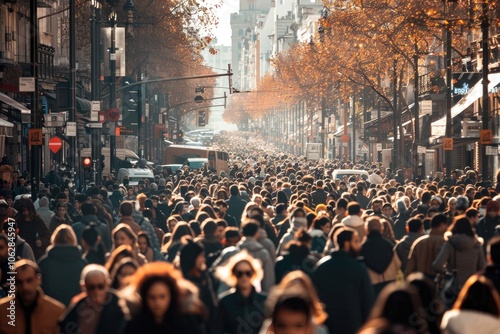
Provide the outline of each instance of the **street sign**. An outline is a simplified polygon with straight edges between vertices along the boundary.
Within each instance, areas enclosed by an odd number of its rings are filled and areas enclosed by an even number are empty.
[[[421,108],[420,113],[422,115],[431,115],[432,113],[432,101],[430,100],[420,101]]]
[[[417,153],[420,154],[425,154],[426,152],[426,147],[424,146],[417,146]]]
[[[443,146],[445,151],[452,151],[453,149],[453,138],[444,138],[443,142]]]
[[[108,110],[107,117],[110,122],[117,122],[119,119],[121,115],[121,113],[119,109],[117,108],[111,108]]]
[[[492,144],[493,141],[492,130],[488,129],[484,130],[481,130],[480,133],[480,144],[485,145]]]
[[[66,136],[71,137],[76,137],[77,129],[77,123],[75,122],[67,122],[66,125]]]
[[[382,143],[377,143],[376,145],[376,149],[378,152],[382,151]]]
[[[86,127],[90,129],[101,129],[103,127],[103,123],[89,123],[85,124],[85,128]]]
[[[29,129],[28,132],[28,144],[34,146],[40,146],[43,144],[42,141],[43,136],[41,128],[36,128],[32,129]]]
[[[492,146],[486,146],[486,155],[498,155],[498,147]]]
[[[104,123],[106,121],[107,117],[105,112],[103,111],[99,111],[98,114],[98,120],[100,123]]]
[[[34,92],[35,90],[35,78],[33,77],[19,77],[19,92]]]
[[[62,145],[62,140],[58,137],[52,137],[49,141],[49,148],[54,154],[58,152],[61,149]]]
[[[99,117],[100,105],[101,105],[100,101],[92,101],[91,104],[91,122],[97,122],[99,121]]]

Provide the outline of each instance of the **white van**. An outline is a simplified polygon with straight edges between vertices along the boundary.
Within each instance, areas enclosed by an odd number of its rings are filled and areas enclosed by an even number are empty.
[[[138,185],[139,181],[143,180],[147,178],[151,182],[155,181],[154,180],[154,174],[152,170],[145,168],[147,169],[139,168],[120,168],[118,171],[117,176],[118,180],[123,183],[123,179],[128,178],[129,180],[129,185],[132,186]]]
[[[131,150],[127,149],[123,149],[117,148],[116,151],[116,158],[125,161],[129,162],[132,164],[139,160],[140,160],[139,156]],[[104,157],[104,166],[103,175],[111,175],[110,162],[110,147],[103,147],[101,153]],[[87,157],[91,157],[91,148],[83,148],[80,153],[81,158]]]
[[[368,172],[364,170],[359,170],[337,169],[339,170],[334,170],[332,174],[332,179],[335,180],[337,179],[342,180],[345,175],[349,178],[354,175],[355,176],[359,178],[363,178],[368,179]]]

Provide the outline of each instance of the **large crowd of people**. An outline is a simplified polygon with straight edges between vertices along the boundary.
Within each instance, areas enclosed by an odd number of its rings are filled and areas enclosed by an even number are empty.
[[[0,333],[122,333],[285,334],[424,333],[437,334],[500,333],[500,205],[499,172],[495,183],[484,180],[470,167],[452,171],[452,179],[444,179],[441,172],[426,180],[406,180],[402,172],[364,161],[346,163],[336,160],[308,161],[303,157],[282,154],[261,139],[247,140],[239,132],[226,132],[214,144],[231,154],[228,171],[191,170],[186,166],[174,174],[157,169],[154,180],[143,179],[136,185],[110,178],[99,187],[92,184],[81,192],[76,191],[67,175],[48,174],[36,199],[24,195],[30,186],[15,172],[11,183],[2,182],[0,192],[0,298]],[[369,177],[351,176],[334,179],[331,172],[338,169],[365,169]]]

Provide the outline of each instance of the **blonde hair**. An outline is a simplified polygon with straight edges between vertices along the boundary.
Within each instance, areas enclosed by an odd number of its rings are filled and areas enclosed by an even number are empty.
[[[311,280],[304,272],[299,270],[295,270],[290,272],[283,277],[282,281],[278,285],[279,289],[286,291],[292,288],[298,288],[304,291],[310,298],[313,318],[316,324],[323,324],[328,317],[328,315],[325,311],[321,303]]]
[[[67,245],[76,246],[77,244],[77,238],[71,226],[66,224],[62,224],[56,228],[51,237],[51,244],[55,246],[56,245]]]
[[[243,250],[228,259],[222,266],[218,266],[215,273],[216,277],[218,278],[229,286],[233,287],[236,285],[237,281],[234,271],[237,265],[243,262],[247,263],[253,268],[254,274],[252,278],[252,284],[258,292],[261,290],[261,282],[263,278],[263,271],[262,267],[261,262],[250,255],[247,250]]]

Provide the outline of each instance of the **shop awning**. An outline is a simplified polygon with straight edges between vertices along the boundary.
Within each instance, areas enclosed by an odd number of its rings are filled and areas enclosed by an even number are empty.
[[[482,97],[482,79],[479,82],[475,84],[471,90],[451,109],[451,117],[452,119],[457,116],[474,103],[478,99]],[[446,132],[446,115],[440,119],[436,121],[431,124],[431,132],[432,136],[444,136]],[[493,73],[488,75],[489,82],[488,87],[488,91],[492,91],[500,82],[500,73]]]
[[[6,120],[0,118],[0,127],[14,128],[14,124],[10,122],[9,122]]]
[[[31,114],[31,110],[27,108],[27,107],[8,96],[6,94],[0,93],[0,101],[20,111],[21,111],[22,114]]]

